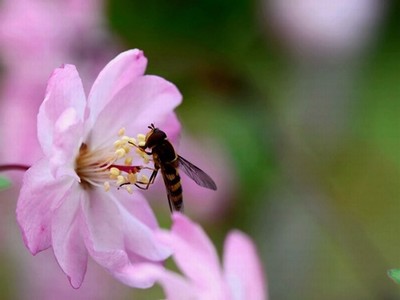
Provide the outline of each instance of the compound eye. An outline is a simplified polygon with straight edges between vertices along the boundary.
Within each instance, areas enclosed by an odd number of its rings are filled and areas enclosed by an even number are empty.
[[[153,134],[154,130],[153,129],[151,130],[146,134],[145,138],[145,142],[147,142],[152,134]]]
[[[146,148],[151,148],[163,142],[166,138],[166,134],[162,131],[156,128],[155,129],[149,132],[146,136],[146,145],[145,143]]]

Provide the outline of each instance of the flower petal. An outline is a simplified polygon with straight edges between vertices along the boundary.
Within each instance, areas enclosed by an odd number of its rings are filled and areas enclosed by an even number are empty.
[[[119,206],[121,204],[121,209],[126,210],[131,215],[138,219],[141,222],[153,230],[158,229],[159,227],[158,223],[153,211],[148,202],[140,191],[136,190],[133,195],[128,193],[124,190],[120,190],[113,193],[114,197],[118,199]]]
[[[71,188],[74,182],[71,178],[67,177],[56,179],[51,176],[49,169],[49,163],[46,159],[42,159],[32,166],[25,174],[22,188],[19,197],[16,211],[17,219],[23,235],[25,244],[33,255],[51,246],[51,238],[50,233],[51,227],[52,207],[57,203],[61,201]]]
[[[223,258],[225,278],[227,279],[234,297],[234,299],[248,299],[261,300],[266,299],[266,295],[265,280],[262,269],[262,265],[257,254],[256,248],[248,236],[239,231],[231,231],[226,239],[224,247],[224,254]]]
[[[147,60],[142,51],[138,49],[133,49],[122,53],[108,63],[100,73],[93,85],[88,98],[88,105],[90,109],[90,117],[92,126],[98,116],[104,109],[118,92],[137,77],[143,75],[147,64]]]
[[[74,177],[79,181],[80,180],[74,169],[76,157],[79,151],[82,141],[84,126],[83,121],[74,108],[70,107],[65,110],[56,121],[54,130],[53,145],[50,157],[51,164],[50,168],[55,177],[66,175]]]
[[[146,257],[152,259],[156,259],[160,260],[166,257],[164,252],[165,247],[161,244],[157,245],[152,230],[133,216],[121,205],[117,201],[111,193],[97,190],[92,190],[90,193],[90,200],[82,203],[82,207],[84,215],[83,235],[86,246],[90,254],[94,259],[98,263],[109,270],[114,276],[125,283],[135,287],[149,287],[154,283],[147,280],[143,281],[136,281],[128,276],[133,267],[132,262],[141,261],[147,261]]]
[[[158,282],[163,288],[167,299],[178,299],[182,300],[197,299],[213,299],[211,298],[199,298],[199,293],[190,281],[183,277],[160,266],[152,264],[141,263],[137,265],[135,269],[135,273],[132,273],[131,276],[138,277],[148,278]]]
[[[180,104],[182,98],[180,93],[174,85],[160,77],[148,75],[137,78],[126,86],[117,94],[113,98],[98,117],[95,124],[90,138],[92,147],[106,143],[116,138],[119,128],[125,127],[128,135],[134,135],[147,132],[147,126],[153,123],[160,127],[175,114],[172,113],[176,106]]]
[[[174,250],[173,256],[176,263],[183,273],[190,279],[200,288],[215,291],[214,295],[220,295],[222,285],[222,275],[216,251],[213,245],[205,233],[200,226],[192,222],[182,214],[173,213],[173,224],[171,232],[163,232],[159,234],[159,239]]]
[[[147,202],[141,194],[137,192],[134,196],[120,191],[122,193],[118,193],[118,200],[111,192],[110,194],[119,210],[120,217],[123,223],[123,229],[125,245],[127,250],[146,259],[153,261],[162,261],[172,254],[171,250],[157,240],[154,234],[154,229],[158,229],[158,224]],[[126,200],[130,200],[131,204],[129,205]],[[120,198],[125,200],[120,203]]]
[[[80,230],[82,225],[80,221],[81,217],[80,206],[81,201],[86,200],[82,189],[76,187],[59,208],[55,209],[52,221],[52,244],[55,256],[60,266],[68,277],[72,286],[75,288],[79,288],[84,278],[86,271],[88,259],[88,253],[81,236]]]
[[[54,134],[56,123],[58,127],[68,128],[67,116],[63,115],[67,109],[72,109],[75,111],[74,122],[77,119],[83,120],[85,114],[86,100],[81,80],[74,65],[64,65],[64,66],[55,70],[49,80],[44,101],[40,107],[38,115],[38,137],[43,151],[47,156],[51,155],[52,148],[54,141]],[[77,135],[75,143],[77,144],[79,140],[78,135]],[[58,120],[62,116],[62,125]],[[77,134],[83,134],[78,132]]]

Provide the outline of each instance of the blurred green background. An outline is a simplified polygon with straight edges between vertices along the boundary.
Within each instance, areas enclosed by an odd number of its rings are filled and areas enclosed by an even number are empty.
[[[108,3],[108,18],[111,29],[127,46],[144,49],[149,61],[148,73],[161,75],[176,84],[184,96],[184,101],[177,111],[185,130],[194,136],[200,134],[213,136],[224,146],[238,176],[231,205],[219,221],[203,225],[221,251],[224,236],[229,229],[238,228],[250,234],[256,242],[267,274],[270,299],[400,299],[399,287],[386,276],[387,269],[400,267],[400,204],[399,200],[400,190],[400,4],[389,2],[367,44],[350,54],[312,58],[293,55],[280,31],[269,25],[268,15],[263,14],[263,2],[241,0],[169,1],[145,1],[115,0]],[[137,293],[144,299],[149,296],[147,291]]]
[[[202,142],[208,136],[214,143],[204,145],[203,158],[219,158],[232,178],[218,188],[231,190],[228,198],[214,205],[219,212],[208,218],[195,213],[197,203],[190,203],[191,217],[203,226],[221,254],[225,236],[230,229],[238,228],[250,235],[257,246],[267,277],[269,298],[274,300],[339,299],[387,300],[400,299],[400,288],[386,275],[389,269],[400,267],[400,2],[376,0],[278,0],[238,1],[218,0],[189,1],[175,0],[107,0],[106,5],[106,25],[121,45],[104,44],[104,48],[142,48],[149,61],[147,73],[160,75],[178,86],[184,97],[183,104],[177,109],[186,137]],[[0,256],[3,265],[0,269],[0,299],[14,299],[27,283],[25,278],[39,274],[24,274],[26,259],[43,262],[42,271],[47,272],[48,257],[41,254],[34,258],[24,249],[25,258],[11,260],[5,244]],[[128,299],[159,299],[164,296],[158,285],[150,290],[135,290],[124,287],[98,267],[95,271],[114,283],[115,295]],[[160,206],[151,202],[161,223],[165,228],[171,224],[164,197]],[[4,210],[14,226],[12,234],[2,228],[8,239],[23,248],[13,213]],[[7,199],[14,213],[16,191],[13,199]],[[39,289],[52,289],[52,283],[45,282],[45,288],[37,284]],[[97,55],[89,46],[86,58]],[[197,164],[198,158],[190,154],[187,158]],[[71,289],[65,277],[65,289]],[[219,148],[209,147],[216,142]],[[222,149],[225,161],[219,156]],[[52,264],[61,272],[53,259]]]

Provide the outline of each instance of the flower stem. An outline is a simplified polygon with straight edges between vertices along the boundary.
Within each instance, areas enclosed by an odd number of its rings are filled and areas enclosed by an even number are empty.
[[[22,171],[27,171],[30,167],[30,166],[18,164],[7,164],[5,165],[0,165],[0,172],[5,171],[13,171],[17,170]]]

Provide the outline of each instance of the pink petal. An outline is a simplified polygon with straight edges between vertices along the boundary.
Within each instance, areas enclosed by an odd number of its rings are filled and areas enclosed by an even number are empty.
[[[164,251],[166,247],[157,244],[151,230],[133,216],[120,204],[117,201],[111,193],[106,193],[103,191],[92,190],[90,193],[90,200],[82,204],[83,214],[84,212],[83,236],[86,246],[90,254],[96,262],[106,268],[117,278],[125,283],[135,287],[149,287],[154,283],[147,280],[143,281],[136,281],[128,276],[131,271],[132,265],[131,251],[134,251],[135,261],[137,260],[135,254],[160,260],[166,257]],[[143,257],[142,261],[147,261]]]
[[[118,208],[110,198],[104,191],[94,189],[89,191],[89,199],[82,202],[83,218],[84,222],[83,226],[85,230],[84,239],[89,251],[96,261],[97,257],[101,258],[108,253],[116,253],[118,257],[119,255],[126,256],[127,253],[118,253],[120,252],[124,252],[123,227]],[[112,259],[105,261],[97,261],[108,269],[113,267],[119,262]],[[121,264],[122,267],[128,260],[127,256]]]
[[[54,204],[62,201],[65,196],[71,188],[74,182],[71,178],[66,177],[59,179],[54,179],[50,173],[48,160],[42,159],[32,166],[25,174],[22,188],[19,197],[16,211],[17,215],[17,219],[23,235],[25,244],[33,255],[51,246],[51,238],[50,234],[51,226],[52,208]]]
[[[77,119],[82,120],[84,119],[86,100],[81,80],[74,66],[72,65],[66,65],[55,70],[49,80],[44,101],[40,107],[38,115],[38,138],[44,153],[49,157],[52,153],[55,135],[56,130],[60,133],[60,128],[65,129],[69,127],[71,119],[75,125]],[[74,109],[74,115],[72,118],[71,113],[66,115],[65,111]],[[80,141],[77,136],[75,143],[76,144]],[[60,127],[56,129],[56,126]]]
[[[142,263],[137,265],[135,270],[135,274],[132,274],[132,276],[140,276],[144,278],[150,278],[154,281],[157,281],[163,288],[167,299],[178,299],[183,300],[196,299],[200,299],[198,292],[192,283],[183,277],[164,268],[153,264]]]
[[[141,194],[137,193],[133,196],[121,190],[117,197],[110,193],[110,196],[118,207],[121,220],[123,223],[123,229],[125,245],[127,250],[146,259],[153,261],[160,261],[164,260],[171,255],[171,250],[161,243],[156,238],[154,234],[154,229],[158,229],[158,225],[154,216],[147,202]],[[127,199],[129,196],[131,205],[127,205],[127,201],[123,201],[124,205],[119,202],[119,199]]]
[[[266,283],[262,269],[262,265],[257,254],[255,246],[249,237],[239,231],[233,231],[227,236],[224,247],[224,258],[223,256],[225,278],[226,278],[231,288],[235,300],[236,299],[246,299],[263,300],[267,298],[266,289]]]
[[[79,178],[74,170],[75,166],[75,161],[82,143],[84,125],[83,121],[74,108],[71,107],[66,109],[60,116],[56,122],[54,130],[53,147],[49,158],[51,163],[50,167],[52,172],[56,177],[66,175],[74,177],[79,181]]]
[[[153,274],[144,269],[137,264],[133,265],[127,265],[123,268],[117,271],[118,272],[113,272],[114,277],[115,277],[120,281],[129,286],[140,288],[149,288],[153,286],[156,280]],[[148,265],[153,265],[152,263]],[[143,263],[146,264],[148,263]]]
[[[174,250],[173,256],[176,263],[183,273],[196,284],[199,288],[203,288],[214,291],[218,294],[221,289],[222,283],[222,275],[216,251],[213,245],[200,226],[192,222],[182,214],[173,213],[173,225],[170,233],[164,232],[159,235],[159,239]]]
[[[107,105],[97,119],[91,134],[91,146],[95,147],[114,140],[120,128],[125,127],[128,135],[134,136],[138,133],[144,133],[148,131],[147,127],[152,123],[161,127],[173,115],[173,111],[181,102],[182,98],[180,93],[174,85],[160,77],[147,75],[137,78],[124,87]]]
[[[123,190],[120,190],[113,193],[116,199],[117,198],[121,208],[129,212],[130,215],[134,216],[141,222],[147,226],[151,229],[158,229],[159,227],[158,223],[153,211],[148,202],[141,192],[136,190],[133,195],[130,194]]]
[[[52,222],[52,244],[55,256],[60,266],[68,277],[72,286],[75,288],[79,288],[84,278],[86,271],[88,259],[88,254],[81,236],[80,230],[82,225],[80,221],[80,205],[81,201],[86,200],[84,192],[82,189],[76,187],[62,205],[54,211]]]
[[[143,75],[147,64],[147,60],[142,51],[137,49],[133,49],[120,54],[106,65],[95,81],[90,92],[88,99],[88,105],[90,108],[90,114],[91,124],[93,124],[99,115],[119,91],[139,76]]]
[[[179,145],[180,140],[181,136],[181,126],[180,122],[175,113],[170,113],[165,120],[159,123],[159,122],[156,123],[157,127],[158,127],[166,133],[168,138],[173,144],[176,147],[180,146]]]

